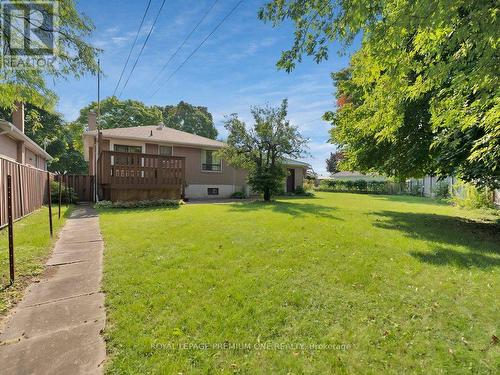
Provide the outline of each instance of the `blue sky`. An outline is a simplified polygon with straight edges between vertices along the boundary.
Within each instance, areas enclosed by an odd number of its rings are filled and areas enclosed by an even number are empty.
[[[237,0],[219,0],[211,12],[158,80],[154,81],[160,69],[215,0],[167,0],[165,5],[136,69],[121,98],[130,98],[157,105],[175,104],[182,100],[192,104],[206,106],[213,115],[220,138],[224,139],[226,133],[222,124],[225,115],[236,113],[251,125],[250,106],[267,104],[278,105],[284,97],[289,99],[289,118],[309,140],[309,157],[304,157],[318,173],[325,173],[325,160],[335,147],[327,143],[329,124],[320,120],[323,113],[334,108],[334,89],[329,73],[347,66],[349,56],[339,56],[332,45],[329,61],[318,64],[306,57],[291,74],[276,69],[281,50],[288,48],[292,43],[293,29],[290,24],[275,28],[258,20],[257,11],[263,0],[248,0],[243,2],[231,16],[191,59],[165,84],[166,79],[196,47],[237,2]],[[105,75],[102,80],[101,95],[106,97],[112,94],[148,1],[87,0],[78,2],[78,9],[94,21],[96,29],[91,39],[94,45],[104,50],[101,56],[101,64]],[[58,108],[67,120],[74,120],[78,115],[78,110],[96,98],[96,78],[89,75],[79,80],[71,79],[54,82],[54,88],[60,98]],[[153,0],[131,61],[133,61],[149,30],[162,0]],[[152,97],[153,92],[160,87],[160,91]]]

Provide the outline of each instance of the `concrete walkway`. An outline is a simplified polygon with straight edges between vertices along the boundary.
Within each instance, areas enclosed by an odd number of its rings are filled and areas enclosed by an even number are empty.
[[[101,332],[105,325],[104,295],[100,291],[102,267],[103,244],[96,212],[89,206],[78,206],[67,221],[56,244],[53,254],[47,264],[47,271],[41,281],[31,285],[24,297],[0,329],[0,374],[97,374],[102,373],[106,352],[105,345]]]

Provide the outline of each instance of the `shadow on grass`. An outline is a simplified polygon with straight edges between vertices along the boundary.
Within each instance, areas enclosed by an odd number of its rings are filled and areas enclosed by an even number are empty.
[[[465,268],[474,267],[487,268],[500,266],[500,226],[498,222],[485,223],[451,216],[417,213],[408,213],[389,211],[382,211],[373,213],[378,216],[374,225],[380,228],[402,231],[409,237],[437,243],[432,252],[409,252],[412,256],[423,262],[438,265],[454,265]],[[464,246],[467,251],[459,251],[451,249],[447,246]]]
[[[262,210],[270,210],[274,212],[286,214],[297,217],[305,215],[311,215],[329,219],[342,220],[331,213],[338,209],[330,206],[325,206],[312,203],[301,203],[293,202],[295,198],[288,200],[288,198],[283,200],[280,197],[280,201],[270,201],[272,202],[257,201],[240,204],[233,204],[230,211],[235,212],[246,212]],[[306,199],[315,199],[311,197]]]
[[[491,257],[477,252],[473,252],[465,253],[439,246],[436,246],[433,252],[410,252],[411,255],[419,260],[419,261],[435,265],[445,266],[451,264],[463,268],[470,268],[472,267],[485,268],[500,267],[500,258]]]
[[[381,200],[393,202],[406,203],[420,204],[437,205],[450,205],[446,201],[442,200],[435,199],[427,197],[408,195],[395,195],[369,194],[369,196],[377,200]]]

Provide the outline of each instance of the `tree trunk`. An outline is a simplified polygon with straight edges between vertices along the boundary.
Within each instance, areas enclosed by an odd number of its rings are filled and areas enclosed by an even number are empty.
[[[270,201],[271,199],[271,195],[269,187],[268,189],[267,187],[264,191],[264,200],[266,201]]]

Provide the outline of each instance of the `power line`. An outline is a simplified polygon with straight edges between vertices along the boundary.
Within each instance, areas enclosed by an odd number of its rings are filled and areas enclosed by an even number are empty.
[[[234,12],[243,1],[244,0],[240,0],[226,15],[212,30],[202,41],[193,51],[176,69],[167,79],[165,83],[169,81],[175,73],[177,73],[187,62],[203,45],[220,27]],[[127,111],[125,113],[117,122],[119,122],[126,118],[126,116],[131,114],[131,112]],[[149,100],[151,98],[158,93],[162,86],[160,86],[153,94],[148,97]],[[154,81],[151,83],[154,84]]]
[[[138,55],[131,70],[125,83],[119,95],[120,98],[127,85],[134,71],[148,41],[150,37],[163,8],[165,4],[166,0],[163,0],[161,5],[157,13],[153,23],[146,38]]]
[[[189,39],[212,10],[219,0],[215,0],[212,4],[207,10],[191,31],[186,37],[176,50],[170,57],[162,67],[159,72],[153,80],[154,81],[161,76],[161,75],[167,66],[184,46]]]
[[[189,60],[204,44],[219,28],[234,12],[243,1],[244,0],[240,0],[212,30],[202,41],[192,52],[176,69],[172,72],[164,83],[165,84],[186,64]],[[161,85],[151,96],[152,97],[158,93],[162,87]]]
[[[115,96],[117,90],[121,82],[123,75],[128,64],[131,56],[131,54],[136,44],[145,19],[151,4],[151,0],[149,0],[138,29],[133,43],[128,54],[125,64],[121,72],[119,79],[113,92],[113,96]]]

